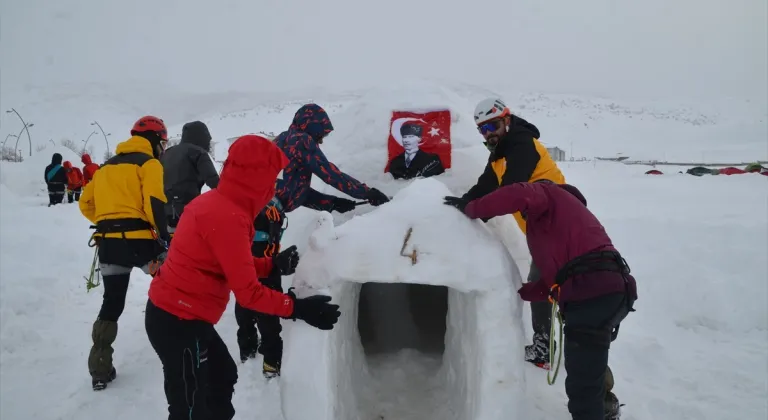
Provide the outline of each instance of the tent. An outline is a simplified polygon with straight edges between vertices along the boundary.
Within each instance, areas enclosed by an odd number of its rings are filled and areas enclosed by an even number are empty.
[[[719,174],[728,175],[742,174],[747,173],[746,171],[738,168],[732,167],[727,167],[719,170]]]
[[[653,169],[646,172],[645,173],[645,174],[652,175],[660,175],[664,174],[660,171],[655,169]]]
[[[688,174],[696,176],[702,176],[708,174],[718,174],[719,172],[718,170],[714,170],[704,167],[698,166],[689,169],[685,172]]]

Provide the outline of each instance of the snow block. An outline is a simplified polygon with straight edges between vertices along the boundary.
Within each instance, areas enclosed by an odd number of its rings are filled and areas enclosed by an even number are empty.
[[[485,420],[529,418],[523,364],[522,302],[516,293],[522,282],[518,268],[506,249],[481,221],[471,221],[455,209],[443,204],[443,197],[451,194],[446,186],[434,178],[416,180],[398,193],[391,202],[335,227],[330,216],[319,218],[293,280],[297,297],[328,293],[341,307],[342,315],[333,332],[318,331],[298,321],[286,335],[281,383],[283,413],[286,420],[354,420],[371,418]],[[431,310],[427,317],[444,322],[435,354],[422,355],[418,343],[425,341],[415,320]],[[390,344],[407,336],[414,340],[389,356],[371,355],[373,344]],[[363,324],[372,330],[362,340]],[[438,310],[441,299],[447,309]]]

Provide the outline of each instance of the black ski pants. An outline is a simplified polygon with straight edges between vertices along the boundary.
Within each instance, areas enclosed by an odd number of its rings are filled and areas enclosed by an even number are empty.
[[[168,420],[231,420],[234,416],[235,410],[232,404],[232,397],[237,379],[237,367],[226,346],[212,324],[196,320],[183,320],[159,308],[148,300],[145,315],[145,328],[150,342],[163,364],[164,388],[168,406]]]
[[[549,337],[551,329],[551,313],[552,309],[551,304],[546,301],[541,302],[531,302],[532,327],[534,332],[534,344],[539,343],[545,343],[548,349],[549,343]],[[527,283],[532,283],[540,281],[540,271],[532,262],[527,279]]]
[[[82,191],[82,188],[78,188],[74,190],[67,190],[68,203],[73,203],[73,201],[79,201],[80,196]]]
[[[629,313],[631,303],[625,293],[616,293],[582,301],[565,303],[562,312],[565,324],[564,330],[565,338],[564,348],[565,368],[567,372],[565,387],[568,398],[568,408],[573,420],[605,420],[604,403],[608,390],[605,383],[610,345],[614,338],[613,331]]]
[[[238,339],[238,343],[255,343],[256,341],[251,339],[257,337],[257,328],[261,335],[261,343],[259,347],[258,352],[263,355],[265,362],[273,366],[276,366],[281,363],[283,351],[283,342],[281,336],[282,328],[279,317],[265,314],[250,310],[236,303],[235,308],[235,316],[238,326],[237,335]],[[271,289],[282,292],[281,275],[278,268],[274,267],[268,278],[260,279],[260,282]]]

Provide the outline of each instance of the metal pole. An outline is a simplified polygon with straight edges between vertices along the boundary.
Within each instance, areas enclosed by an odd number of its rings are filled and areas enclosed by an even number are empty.
[[[88,138],[87,138],[83,147],[83,151],[84,153],[87,147],[87,144],[89,140],[92,135],[97,134],[96,130],[95,132],[94,130],[91,134],[89,134]]]
[[[32,155],[32,147],[30,134],[28,130],[28,127],[32,126],[34,124],[27,125],[27,124],[23,119],[19,113],[13,108],[11,108],[11,110],[6,111],[7,113],[14,112],[22,122],[24,126],[24,130],[26,130],[29,142],[30,154],[31,157]]]
[[[95,121],[90,124],[98,126],[102,133],[104,137],[106,145],[107,145],[107,151],[110,151],[109,143],[108,142],[107,135],[104,131],[103,129],[97,121]]]
[[[15,144],[14,150],[18,150],[18,143],[20,139],[20,137],[24,130],[26,129],[26,124],[25,127],[20,131],[18,136],[16,136],[17,140]]]
[[[2,142],[2,147],[4,148],[8,138],[11,137],[15,137],[17,138],[18,136],[12,134],[8,134],[5,139],[3,143]]]

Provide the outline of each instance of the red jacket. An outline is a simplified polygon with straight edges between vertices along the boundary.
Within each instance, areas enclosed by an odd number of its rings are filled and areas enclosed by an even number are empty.
[[[72,191],[83,187],[83,175],[79,168],[73,166],[69,161],[62,162],[65,169],[67,177],[67,188]]]
[[[527,241],[533,262],[541,273],[541,281],[520,290],[523,300],[545,300],[559,270],[572,260],[587,253],[599,251],[615,251],[613,244],[598,219],[573,195],[559,185],[540,183],[515,183],[498,189],[490,194],[469,203],[464,212],[471,218],[486,218],[519,212],[527,215]],[[570,278],[560,287],[559,302],[584,300],[612,293],[625,292],[627,288],[621,274],[612,272],[595,272]],[[636,300],[636,287],[634,278],[628,276],[630,292]]]
[[[99,165],[92,162],[91,158],[89,154],[84,154],[81,156],[81,160],[84,165],[82,172],[84,176],[84,185],[91,181],[95,172],[99,169]]]
[[[187,205],[177,227],[167,258],[152,281],[149,290],[149,298],[158,307],[183,319],[217,323],[226,309],[231,290],[240,305],[258,312],[286,317],[293,313],[293,300],[286,295],[263,286],[257,279],[267,277],[272,268],[272,260],[268,258],[254,258],[251,253],[251,246],[255,233],[253,222],[260,211],[274,195],[277,174],[288,164],[287,158],[271,141],[256,135],[246,135],[234,142],[230,148],[217,188],[201,195]]]

